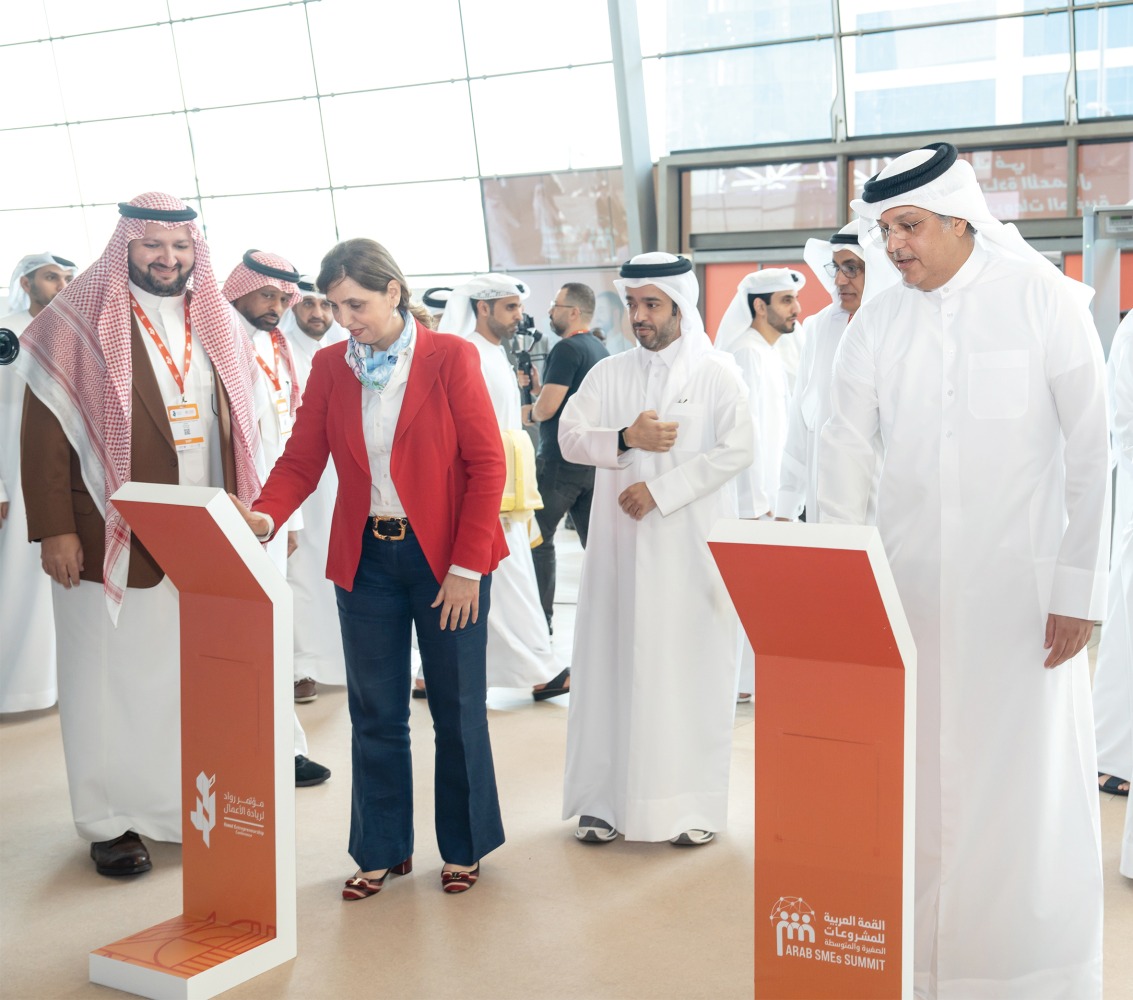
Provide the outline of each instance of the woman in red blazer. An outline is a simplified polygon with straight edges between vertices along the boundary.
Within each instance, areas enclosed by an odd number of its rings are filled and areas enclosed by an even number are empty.
[[[338,244],[324,257],[317,283],[351,340],[317,351],[291,438],[246,519],[261,538],[283,523],[317,486],[329,455],[334,460],[339,482],[330,535],[327,575],[335,584],[346,662],[352,733],[352,807],[349,851],[360,869],[342,889],[345,899],[361,899],[379,892],[388,874],[407,874],[412,868],[413,834],[409,720],[411,624],[416,627],[436,736],[435,802],[437,842],[443,859],[442,884],[446,892],[467,891],[478,879],[480,859],[504,842],[486,715],[485,655],[491,572],[508,552],[498,517],[506,470],[497,424],[474,347],[461,338],[428,330],[409,315],[409,285],[389,253],[373,240],[357,239]]]

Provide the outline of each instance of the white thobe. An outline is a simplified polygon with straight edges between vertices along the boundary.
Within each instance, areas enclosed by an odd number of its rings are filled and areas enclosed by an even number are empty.
[[[294,413],[281,411],[276,404],[278,397],[290,402],[294,376],[281,356],[277,365],[270,332],[257,329],[233,308],[232,312],[250,339],[260,361],[269,368],[281,387],[277,390],[261,366],[257,365],[258,382],[261,390],[257,393],[257,413],[265,462],[268,475],[285,448],[294,422]],[[282,575],[287,576],[287,532],[300,530],[304,527],[301,510],[293,514],[284,527],[275,533],[264,549]],[[270,406],[265,408],[259,399],[264,393],[270,400]]]
[[[180,626],[178,593],[167,576],[153,588],[127,588],[116,628],[110,620],[101,583],[84,582],[69,590],[51,583],[57,632],[60,719],[73,817],[80,836],[93,842],[111,839],[130,829],[159,841],[181,841],[180,709]],[[186,400],[198,404],[205,447],[177,454],[180,485],[223,485],[211,363],[195,333],[190,368],[184,380]],[[131,284],[131,291],[166,346],[179,372],[184,370],[184,297],[156,297]],[[156,345],[143,328],[141,335],[164,404],[177,404],[183,396]]]
[[[781,335],[773,345],[751,326],[728,345],[727,351],[736,359],[749,393],[749,408],[756,428],[755,439],[757,446],[752,464],[737,477],[738,517],[757,518],[769,514],[779,489],[780,470],[787,434],[791,392],[782,344],[795,335]],[[745,635],[741,641],[738,691],[747,694],[754,692],[755,676],[755,658],[750,640]],[[786,353],[791,357],[797,347]]]
[[[278,391],[261,366],[257,363],[257,414],[265,464],[268,475],[285,449],[294,421],[294,412],[284,413],[277,404],[277,400],[290,400],[293,382],[296,377],[281,357],[277,363],[270,331],[264,331],[254,327],[234,307],[232,312],[250,339],[258,357],[271,371],[280,387]],[[282,576],[287,577],[288,570],[287,541],[289,531],[299,531],[304,528],[301,510],[295,512],[282,529],[274,533],[264,549]],[[306,756],[308,752],[308,741],[297,715],[293,713],[293,754]],[[294,668],[294,677],[298,680],[303,676]],[[270,401],[266,406],[263,401],[264,396]]]
[[[807,332],[801,360],[789,408],[788,427],[783,449],[778,496],[772,500],[776,517],[797,519],[805,506],[807,522],[817,522],[819,518],[817,499],[818,465],[818,433],[830,414],[830,390],[835,352],[851,315],[834,302],[807,320],[804,326]]]
[[[20,440],[25,384],[10,367],[0,367],[0,503],[9,503],[8,517],[0,527],[0,637],[0,714],[45,709],[56,702],[56,645],[50,579],[42,570],[39,546],[27,542],[27,519],[22,490],[20,466]],[[0,318],[0,326],[21,335],[33,317],[27,310]]]
[[[875,468],[874,441],[880,435],[884,455],[877,495],[877,522],[918,649],[915,935],[914,985],[918,996],[953,998],[1100,998],[1102,902],[1099,812],[1086,652],[1054,669],[1043,669],[1048,613],[1092,620],[1104,610],[1104,574],[1097,571],[1108,478],[1104,369],[1097,333],[1068,282],[1047,269],[991,254],[980,243],[949,282],[929,293],[898,285],[861,307],[835,358],[831,418],[821,432],[819,502],[823,522],[864,523]]]
[[[1127,316],[1114,338],[1107,367],[1110,393],[1112,449],[1117,469],[1117,483],[1114,498],[1114,535],[1110,563],[1108,606],[1097,654],[1093,686],[1093,701],[1099,772],[1128,780],[1133,777],[1133,624],[1128,614],[1122,575],[1130,570],[1122,565],[1123,532],[1133,521],[1133,412],[1133,399],[1125,398],[1130,392],[1130,371],[1133,367],[1133,318]]]
[[[596,466],[589,539],[583,566],[573,648],[571,704],[569,708],[563,818],[588,814],[605,820],[631,840],[662,841],[689,829],[725,829],[737,669],[738,620],[706,542],[716,519],[736,516],[734,477],[754,460],[754,433],[743,380],[732,357],[711,347],[705,334],[683,335],[661,353],[636,348],[599,361],[563,408],[558,439],[565,461]],[[666,453],[630,449],[619,457],[617,435],[648,408],[679,424],[676,445]],[[657,505],[638,522],[620,509],[617,497],[628,487],[644,481]]]
[[[509,551],[492,575],[490,612],[488,616],[487,683],[489,687],[528,688],[547,681],[557,674],[547,622],[539,598],[527,525],[504,516],[501,520]],[[507,430],[522,430],[521,401],[516,375],[502,345],[494,344],[474,331],[468,338],[480,353],[481,367],[501,432]]]
[[[1117,471],[1115,502],[1114,534],[1109,581],[1109,603],[1098,651],[1094,679],[1094,700],[1099,772],[1128,779],[1133,776],[1133,315],[1128,315],[1119,327],[1112,343],[1108,368],[1111,410],[1111,444]],[[1119,871],[1133,879],[1133,795],[1128,800]]]
[[[808,325],[805,321],[797,323],[791,334],[781,335],[774,346],[781,361],[788,380],[789,391],[793,392],[796,382],[797,375],[800,369],[809,333]]]
[[[328,462],[316,489],[301,505],[303,528],[297,549],[287,562],[287,579],[292,588],[294,604],[294,664],[296,677],[309,677],[320,683],[345,686],[346,680],[344,656],[334,584],[326,578],[326,564],[333,510],[338,488],[338,478],[333,462]],[[296,328],[287,334],[301,390],[305,386],[316,351],[325,347],[344,344],[349,335],[337,324],[333,324],[320,340],[315,340]]]
[[[748,327],[727,349],[737,362],[749,393],[749,409],[756,428],[756,457],[751,466],[737,477],[738,510],[740,518],[756,518],[768,513],[778,492],[783,449],[786,441],[790,398],[788,375],[778,346],[781,336],[773,346],[756,329]]]

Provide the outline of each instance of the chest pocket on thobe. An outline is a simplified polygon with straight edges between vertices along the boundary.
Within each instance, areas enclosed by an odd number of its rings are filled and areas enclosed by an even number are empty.
[[[678,423],[677,440],[672,450],[685,453],[696,454],[709,450],[714,444],[714,430],[711,415],[703,404],[685,402],[672,404],[662,419]]]
[[[968,406],[970,414],[977,419],[1008,419],[1021,417],[1027,412],[1029,399],[1029,374],[1030,354],[1026,349],[972,353],[968,360]]]

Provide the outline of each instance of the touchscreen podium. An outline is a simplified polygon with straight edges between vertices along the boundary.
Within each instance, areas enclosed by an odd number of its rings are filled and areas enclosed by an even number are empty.
[[[296,932],[291,595],[288,587],[223,490],[129,482],[110,499],[177,588],[180,600],[181,689],[181,758],[183,894],[181,913],[155,926],[132,933],[90,953],[91,981],[151,998],[210,998],[296,956]]]
[[[755,654],[755,906],[754,979],[756,1000],[911,998],[915,715],[915,649],[878,533],[873,527],[721,520],[708,542]]]

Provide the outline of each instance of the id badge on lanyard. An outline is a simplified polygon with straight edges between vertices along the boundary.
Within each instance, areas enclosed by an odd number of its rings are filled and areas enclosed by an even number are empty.
[[[272,396],[277,416],[277,419],[281,440],[286,441],[292,432],[294,421],[290,411],[290,393],[288,384],[284,384],[281,388],[272,392]]]
[[[131,292],[130,299],[131,309],[150,337],[167,367],[181,395],[181,400],[166,407],[176,451],[180,453],[200,450],[205,447],[205,437],[198,404],[187,399],[186,384],[191,366],[192,352],[191,321],[187,302],[185,308],[185,331],[184,370],[179,371],[163,341]]]
[[[199,450],[205,448],[205,439],[198,404],[184,400],[166,407],[176,450],[180,453]]]

